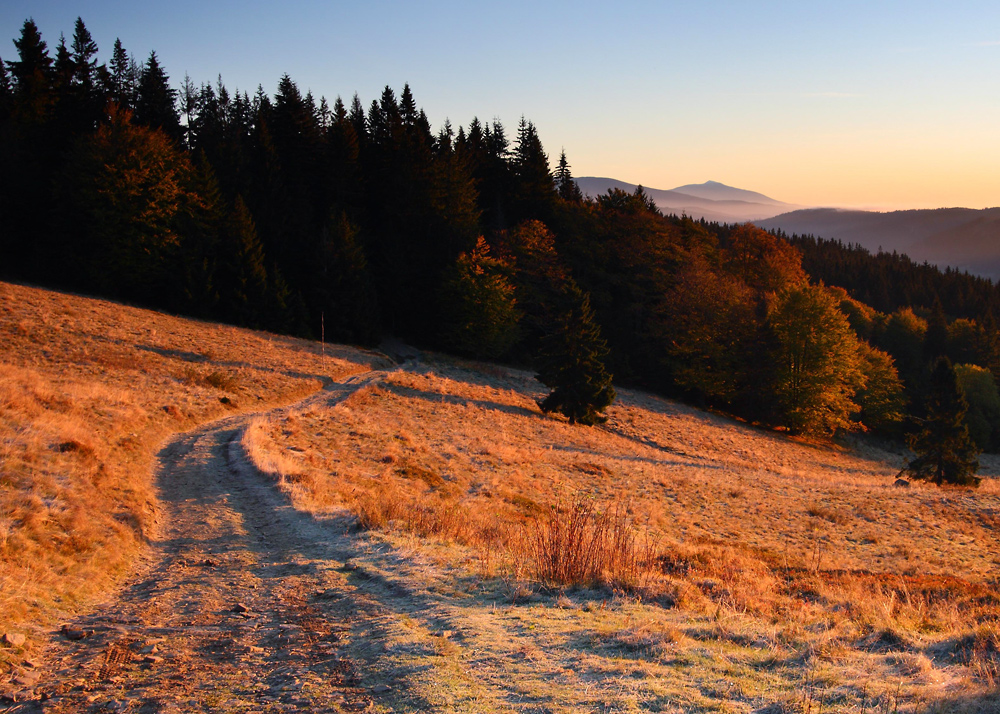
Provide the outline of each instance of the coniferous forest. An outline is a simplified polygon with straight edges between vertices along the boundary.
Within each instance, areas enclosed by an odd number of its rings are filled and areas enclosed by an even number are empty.
[[[251,94],[227,88],[222,79],[201,85],[172,79],[153,51],[140,62],[118,40],[105,62],[82,20],[51,49],[29,19],[14,42],[14,58],[0,62],[0,271],[5,278],[96,294],[183,314],[306,336],[351,343],[375,345],[384,333],[453,353],[532,366],[554,391],[546,406],[583,423],[594,423],[614,396],[610,378],[793,433],[828,435],[838,430],[870,430],[901,439],[933,404],[949,403],[931,373],[943,356],[953,365],[968,434],[980,449],[1000,448],[999,289],[987,280],[821,239],[768,233],[751,225],[724,226],[661,213],[641,189],[584,200],[564,152],[553,163],[527,118],[507,128],[497,119],[434,127],[407,85],[370,100],[315,97],[285,74],[271,96],[262,86]],[[586,404],[565,407],[567,379]]]

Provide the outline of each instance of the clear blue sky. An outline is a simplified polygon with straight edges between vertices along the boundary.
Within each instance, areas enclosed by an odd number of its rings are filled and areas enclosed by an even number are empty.
[[[1,57],[11,60],[23,20],[33,16],[51,49],[81,15],[107,61],[116,36],[141,61],[154,49],[176,85],[187,72],[197,84],[221,75],[228,87],[252,92],[260,83],[272,95],[282,73],[289,73],[303,91],[347,101],[357,91],[366,107],[387,84],[398,91],[407,81],[436,128],[448,117],[454,125],[499,117],[512,132],[522,114],[536,123],[551,158],[564,146],[576,175],[608,176],[661,189],[713,179],[798,204],[915,207],[1000,205],[1000,3],[996,2],[665,2],[302,2],[283,5],[256,0],[147,3],[6,0],[0,7]]]

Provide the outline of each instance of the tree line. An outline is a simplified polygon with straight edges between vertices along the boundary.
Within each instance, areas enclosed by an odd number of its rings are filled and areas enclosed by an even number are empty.
[[[771,234],[751,225],[719,225],[661,213],[642,189],[583,199],[564,151],[553,168],[533,123],[523,118],[511,132],[497,119],[435,129],[407,86],[386,89],[366,106],[359,97],[318,99],[285,74],[272,97],[259,86],[253,94],[228,89],[222,80],[196,85],[186,76],[176,89],[153,51],[140,63],[116,40],[109,63],[98,63],[98,48],[80,18],[69,43],[61,37],[53,56],[31,19],[14,42],[17,58],[0,64],[0,151],[7,169],[0,177],[3,270],[7,277],[106,295],[171,311],[289,333],[316,337],[322,319],[328,339],[371,345],[388,332],[428,347],[534,366],[553,392],[541,407],[593,424],[615,396],[610,381],[639,386],[790,432],[823,434],[864,428],[901,436],[909,415],[924,415],[933,366],[942,354],[960,365],[960,382],[994,385],[1000,362],[990,285],[948,274],[948,287],[921,276],[921,292],[893,292],[925,268],[917,265],[874,298],[815,258],[823,243]],[[999,401],[978,405],[977,443],[991,448],[1000,442]],[[878,258],[840,251],[874,271]]]

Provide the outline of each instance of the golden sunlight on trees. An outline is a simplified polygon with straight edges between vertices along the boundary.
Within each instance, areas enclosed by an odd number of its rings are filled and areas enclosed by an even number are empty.
[[[861,341],[861,361],[860,368],[864,375],[865,385],[857,394],[857,401],[861,409],[861,419],[866,428],[880,430],[889,429],[901,423],[906,413],[906,401],[901,382],[890,355]]]
[[[732,232],[723,259],[723,267],[729,272],[757,291],[766,293],[779,291],[789,285],[800,285],[806,282],[807,276],[801,265],[801,256],[798,249],[750,223],[736,227]]]
[[[865,386],[866,379],[861,345],[851,328],[846,317],[838,310],[836,300],[821,286],[806,285],[785,290],[779,294],[769,316],[769,322],[778,342],[775,364],[777,380],[775,387],[783,424],[794,432],[829,434],[839,428],[855,429],[861,426],[851,418],[861,408],[854,400],[856,393]]]
[[[181,242],[176,230],[176,219],[182,212],[194,209],[201,199],[188,188],[193,173],[190,162],[163,132],[132,124],[130,112],[111,106],[109,121],[79,145],[69,162],[66,173],[73,213],[81,235],[77,244],[83,267],[87,267],[98,288],[129,297],[147,298],[162,284],[168,281],[171,254]]]
[[[518,324],[520,313],[515,300],[513,286],[504,274],[508,266],[491,256],[486,241],[480,236],[472,253],[462,253],[446,278],[442,293],[444,318],[444,337],[447,343],[460,352],[480,358],[496,359],[508,353],[518,339]]]
[[[664,303],[665,314],[659,323],[665,333],[662,337],[673,378],[680,385],[713,401],[731,402],[745,383],[747,367],[744,347],[750,343],[757,327],[750,290],[737,278],[715,274],[702,264],[682,273]]]
[[[980,450],[993,450],[1000,441],[1000,395],[994,377],[988,369],[970,364],[957,364],[955,368],[958,387],[969,406],[964,419],[970,436]]]

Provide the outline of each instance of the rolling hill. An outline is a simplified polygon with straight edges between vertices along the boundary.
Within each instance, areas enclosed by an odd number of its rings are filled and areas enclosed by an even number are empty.
[[[1000,208],[981,209],[951,208],[881,212],[824,208],[813,208],[794,211],[755,221],[760,226],[767,229],[780,229],[789,234],[810,235],[860,245],[871,251],[901,252],[918,262],[927,262],[943,268],[949,266],[996,280],[1000,278]]]
[[[691,184],[668,190],[642,187],[664,213],[685,214],[693,218],[726,223],[738,223],[761,220],[799,208],[795,205],[781,202],[756,192],[735,188],[712,180],[702,184]],[[593,198],[605,193],[613,187],[633,193],[637,185],[610,178],[594,177],[581,177],[577,182],[585,196]]]

